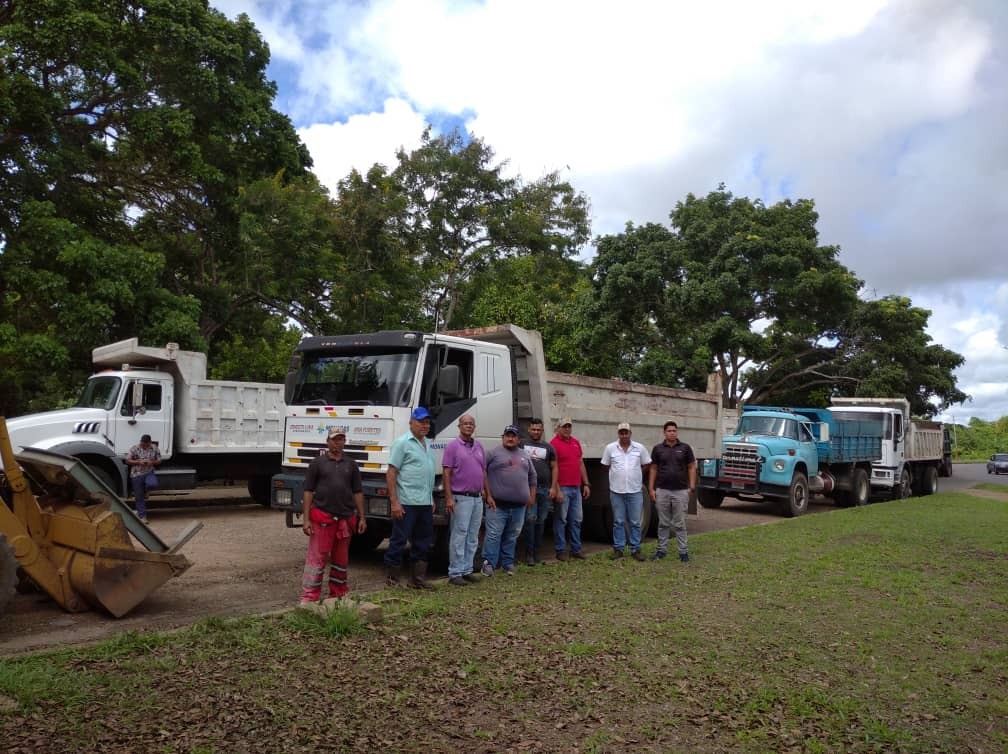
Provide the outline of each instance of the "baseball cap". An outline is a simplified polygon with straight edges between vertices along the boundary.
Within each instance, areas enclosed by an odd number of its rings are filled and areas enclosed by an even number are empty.
[[[631,431],[631,427],[629,423],[625,422],[620,422],[617,427],[617,431],[621,431],[625,430],[627,431]]]
[[[502,434],[513,434],[520,437],[520,432],[517,426],[512,424],[508,424],[504,429]]]
[[[572,425],[572,421],[570,417],[562,417],[556,426],[561,427],[567,425]]]
[[[328,430],[327,439],[331,439],[336,437],[341,436],[345,438],[346,434],[345,429],[338,427],[334,427]]]
[[[419,406],[411,411],[411,419],[419,421],[425,420],[430,418],[430,414],[426,408]]]

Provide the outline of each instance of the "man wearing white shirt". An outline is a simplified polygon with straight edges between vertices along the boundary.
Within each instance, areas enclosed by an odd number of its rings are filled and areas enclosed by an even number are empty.
[[[626,545],[625,523],[629,521],[631,557],[642,562],[645,556],[641,553],[643,500],[643,471],[651,462],[650,454],[644,445],[631,440],[631,426],[624,422],[617,426],[618,440],[606,446],[601,459],[601,464],[609,469],[609,485],[613,519],[613,559],[623,558]]]

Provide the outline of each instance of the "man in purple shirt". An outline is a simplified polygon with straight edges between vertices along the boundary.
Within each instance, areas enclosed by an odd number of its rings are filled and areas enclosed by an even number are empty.
[[[467,586],[479,578],[472,573],[482,518],[482,496],[484,485],[485,451],[481,444],[474,436],[476,424],[473,416],[466,414],[459,419],[459,436],[446,446],[443,455],[443,483],[445,491],[447,511],[451,514],[451,526],[449,544],[449,583],[456,586]]]

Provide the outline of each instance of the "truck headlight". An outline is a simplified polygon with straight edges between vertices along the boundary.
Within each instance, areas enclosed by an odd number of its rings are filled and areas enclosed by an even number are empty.
[[[785,467],[784,461],[780,459],[776,459],[773,463],[774,470],[778,472],[782,472]]]
[[[292,490],[284,488],[274,488],[274,503],[279,506],[292,507],[293,503]]]

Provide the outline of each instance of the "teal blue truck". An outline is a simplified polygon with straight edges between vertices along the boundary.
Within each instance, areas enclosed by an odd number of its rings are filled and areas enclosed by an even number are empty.
[[[807,512],[810,494],[821,494],[844,506],[865,504],[869,501],[872,466],[882,456],[882,427],[877,421],[839,418],[826,409],[744,406],[735,434],[723,438],[721,458],[701,461],[697,499],[703,507],[719,507],[727,494],[745,500],[767,501],[776,504],[785,516],[796,516]]]

